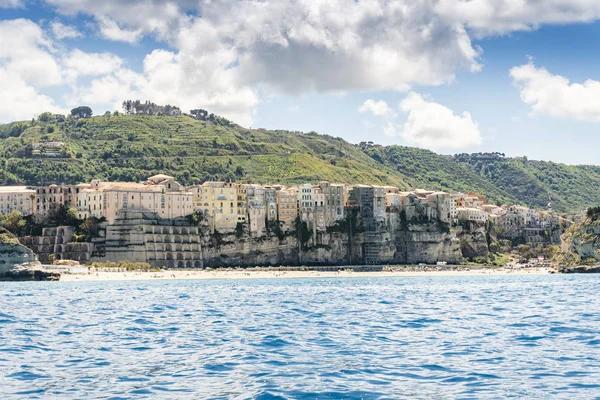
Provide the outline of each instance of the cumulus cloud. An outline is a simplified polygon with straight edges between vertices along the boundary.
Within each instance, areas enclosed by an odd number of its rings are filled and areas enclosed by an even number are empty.
[[[582,83],[572,83],[565,77],[553,74],[543,67],[536,67],[532,62],[512,68],[510,74],[514,82],[519,88],[522,101],[531,106],[532,114],[547,115],[557,117],[572,118],[583,121],[600,122],[600,82],[595,80],[587,80]]]
[[[186,107],[203,107],[244,124],[250,124],[261,96],[307,93],[336,93],[354,90],[409,90],[416,85],[439,85],[453,80],[458,70],[479,71],[481,50],[472,44],[471,38],[534,29],[541,24],[591,21],[600,18],[600,4],[589,0],[555,0],[546,2],[537,0],[430,0],[422,1],[400,0],[323,1],[307,0],[178,0],[44,0],[61,14],[71,16],[86,14],[95,22],[98,34],[105,39],[134,43],[149,35],[169,49],[153,51],[145,57],[143,70],[133,72],[120,65],[118,69],[94,76],[92,84],[72,83],[72,68],[62,65],[68,71],[50,72],[49,76],[62,76],[73,85],[72,102],[88,98],[90,93],[101,93],[103,99],[110,97],[110,93],[144,97],[156,102],[166,101]],[[134,82],[126,82],[123,77],[135,75]],[[18,3],[14,0],[0,0],[4,3]],[[116,82],[120,90],[114,91]]]
[[[400,109],[408,114],[407,121],[403,124],[400,136],[409,144],[432,149],[459,149],[481,144],[482,140],[478,124],[472,120],[471,116],[468,112],[458,115],[448,108],[440,104],[425,99],[417,93],[411,92],[400,104]]]
[[[139,73],[126,68],[120,68],[110,74],[93,79],[90,84],[78,87],[70,101],[74,103],[83,102],[100,107],[119,108],[122,101],[127,98],[150,99],[159,104],[172,104],[180,106],[185,110],[202,107],[231,119],[236,122],[247,126],[251,124],[253,119],[253,109],[259,101],[256,93],[250,88],[238,87],[230,81],[234,75],[232,70],[214,70],[211,76],[201,73],[202,69],[188,70],[182,67],[181,54],[163,50],[155,50],[144,59],[143,71]],[[213,79],[212,85],[204,84]]]
[[[525,31],[534,30],[545,24],[561,24],[590,22],[600,18],[600,3],[593,0],[554,0],[550,1],[530,0],[438,0],[434,7],[436,13],[446,20],[453,21],[465,25],[479,37],[483,37],[491,35],[504,34],[516,31]]]
[[[22,7],[23,4],[22,4],[21,0],[0,0],[0,9],[3,8],[15,8]]]
[[[194,0],[106,0],[102,1],[92,0],[46,0],[47,3],[56,7],[59,13],[72,16],[82,13],[88,14],[95,18],[99,26],[99,31],[102,36],[110,40],[130,42],[136,41],[146,34],[157,34],[162,40],[186,20],[186,12],[195,10],[198,2]]]
[[[375,116],[382,117],[384,122],[383,131],[386,136],[396,136],[396,126],[393,121],[393,120],[397,115],[395,111],[384,101],[376,101],[371,99],[367,99],[357,110],[362,113],[370,113]]]
[[[133,30],[120,27],[117,22],[107,17],[98,17],[99,29],[101,36],[109,40],[118,41],[122,41],[131,43],[135,43],[142,37],[143,33],[143,29],[137,29]]]
[[[388,118],[392,118],[396,116],[396,114],[392,108],[388,106],[388,104],[384,101],[376,101],[371,99],[367,99],[359,108],[359,112],[369,112],[376,116],[384,117]]]
[[[74,90],[74,94],[70,95],[73,100],[80,100],[76,95],[78,91],[78,77],[90,77],[111,75],[121,69],[122,59],[110,53],[87,53],[76,49],[68,53],[43,31],[40,26],[29,20],[18,19],[0,21],[0,89],[0,121],[7,121],[15,119],[31,118],[44,111],[64,112],[64,108],[58,105],[55,100],[43,92],[48,89],[56,91],[59,86],[63,90]],[[78,105],[73,103],[67,106]]]
[[[22,19],[0,21],[0,83],[0,121],[7,121],[18,119],[27,119],[44,111],[60,112],[62,109],[48,96],[40,93],[40,89],[57,85],[62,82],[61,68],[54,55],[56,51],[52,43],[45,35],[41,28],[33,22]]]
[[[56,21],[50,25],[54,38],[58,40],[67,39],[73,39],[83,37],[83,34],[74,27],[65,25],[60,22]]]
[[[63,60],[63,64],[66,69],[65,73],[69,81],[73,81],[80,76],[96,76],[109,74],[118,70],[122,64],[122,59],[111,53],[87,53],[77,49],[75,49]]]
[[[57,84],[61,82],[61,70],[53,55],[54,50],[51,40],[47,37],[39,26],[31,21],[22,19],[0,21],[0,67],[12,74],[20,76],[23,80],[37,86],[43,87]]]
[[[43,112],[48,111],[58,113],[63,113],[67,111],[55,104],[53,99],[46,95],[40,94],[37,89],[26,82],[17,74],[0,67],[0,82],[3,82],[0,86],[0,121],[5,121],[22,120],[29,119]]]

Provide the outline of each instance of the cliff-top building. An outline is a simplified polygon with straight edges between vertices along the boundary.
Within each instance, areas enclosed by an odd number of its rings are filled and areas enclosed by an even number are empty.
[[[0,188],[0,214],[8,214],[14,211],[18,211],[25,215],[31,215],[35,213],[35,197],[36,191],[25,186],[5,186]]]

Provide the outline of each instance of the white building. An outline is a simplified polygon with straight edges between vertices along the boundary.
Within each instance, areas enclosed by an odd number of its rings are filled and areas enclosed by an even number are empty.
[[[8,214],[14,211],[18,211],[25,215],[32,215],[35,211],[35,199],[36,191],[25,186],[2,186],[0,189],[0,214]]]
[[[481,209],[471,208],[457,208],[457,219],[460,221],[465,221],[486,222],[489,218],[489,214]]]

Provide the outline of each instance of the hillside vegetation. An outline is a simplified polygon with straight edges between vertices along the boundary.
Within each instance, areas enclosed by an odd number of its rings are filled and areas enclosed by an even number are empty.
[[[0,185],[15,184],[81,183],[96,178],[105,180],[138,181],[157,173],[166,173],[174,176],[184,184],[200,183],[209,180],[227,180],[244,182],[292,184],[325,180],[349,183],[365,183],[393,185],[405,189],[420,187],[443,190],[473,191],[488,195],[491,201],[521,204],[544,208],[551,197],[555,208],[562,211],[575,211],[600,202],[600,166],[569,166],[561,164],[505,158],[498,154],[445,156],[421,149],[398,146],[353,145],[340,138],[310,133],[244,128],[218,117],[202,120],[186,115],[169,116],[110,114],[88,118],[67,117],[45,113],[35,120],[0,125]]]

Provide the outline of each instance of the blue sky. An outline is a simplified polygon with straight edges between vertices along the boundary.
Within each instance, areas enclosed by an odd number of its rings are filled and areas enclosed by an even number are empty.
[[[600,35],[600,7],[583,0],[557,0],[548,5],[534,0],[442,0],[423,2],[370,0],[294,1],[195,1],[135,0],[95,2],[91,0],[0,0],[0,81],[0,122],[31,118],[45,110],[64,112],[80,104],[89,104],[97,114],[116,109],[122,100],[131,98],[179,105],[184,109],[199,107],[223,115],[245,126],[310,131],[338,136],[355,143],[362,141],[417,146],[443,153],[495,151],[572,164],[600,164],[596,149],[600,111],[600,77],[597,39]]]

